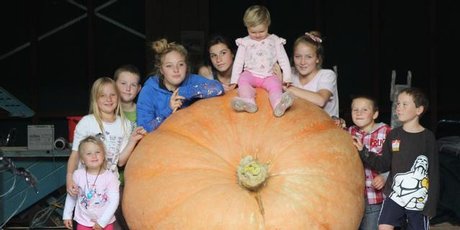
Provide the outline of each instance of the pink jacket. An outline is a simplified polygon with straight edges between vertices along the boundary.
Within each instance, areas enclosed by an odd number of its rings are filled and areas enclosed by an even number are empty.
[[[255,76],[263,78],[274,75],[273,68],[274,64],[278,62],[283,72],[283,82],[291,82],[291,69],[289,59],[285,50],[284,47],[286,40],[275,35],[272,34],[263,40],[257,41],[252,39],[248,36],[236,39],[236,43],[238,47],[233,66],[232,72],[231,83],[237,83],[240,75],[243,71],[249,71]]]

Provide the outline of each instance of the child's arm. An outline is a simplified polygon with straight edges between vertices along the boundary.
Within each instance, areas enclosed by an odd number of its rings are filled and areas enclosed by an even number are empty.
[[[109,173],[109,177],[108,177],[110,181],[108,185],[107,192],[108,201],[101,216],[97,219],[97,225],[98,225],[103,228],[107,226],[112,218],[115,214],[115,212],[118,207],[120,200],[119,186],[120,184],[118,178],[113,173]]]
[[[67,164],[66,184],[66,187],[67,193],[73,196],[76,196],[78,191],[76,186],[73,180],[73,174],[76,169],[77,169],[78,165],[79,157],[78,152],[73,150],[70,155]]]
[[[139,106],[138,102],[137,109],[137,125],[143,127],[147,132],[151,132],[157,129],[166,119],[170,115],[171,115],[173,111],[168,107],[161,111],[156,111],[152,108],[148,108],[148,106]]]
[[[242,40],[241,38],[236,40],[238,47],[234,60],[232,70],[232,72],[230,84],[237,84],[239,78],[241,73],[242,73],[244,65],[244,61],[246,54],[246,49],[244,45],[242,44]]]
[[[107,194],[109,198],[113,201],[108,202],[107,206],[103,214],[97,221],[97,224],[103,228],[107,226],[108,225],[110,220],[114,215],[119,203],[119,192],[108,192]]]
[[[210,66],[204,65],[202,66],[200,66],[198,70],[198,75],[200,75],[209,79],[212,79],[213,77],[212,70]]]
[[[81,140],[88,136],[88,130],[91,125],[91,120],[87,114],[79,121],[75,128],[73,141],[72,146],[72,150],[67,163],[66,186],[67,192],[73,196],[77,195],[78,191],[73,179],[73,175],[74,171],[78,169],[79,161],[80,161],[79,157],[78,148]]]
[[[179,87],[178,95],[182,96],[186,100],[190,100],[198,98],[208,98],[221,95],[225,92],[221,83],[215,80],[211,80],[201,77],[197,75],[190,75],[185,83]]]
[[[424,209],[423,214],[429,217],[434,217],[436,214],[437,207],[439,195],[440,185],[439,159],[438,149],[435,137],[431,130],[426,144],[427,148],[427,156],[429,161],[428,174],[429,181],[428,194],[428,199]]]
[[[374,153],[369,151],[361,142],[359,138],[353,137],[353,142],[356,147],[357,147],[361,160],[366,163],[372,168],[378,171],[383,172],[389,171],[391,168],[391,161],[392,157],[389,146],[388,145],[388,138],[384,143],[382,153],[380,156]]]
[[[74,209],[76,204],[76,200],[77,198],[76,196],[72,196],[68,194],[67,193],[66,197],[64,209],[63,214],[63,221],[70,220],[70,223],[72,223],[72,218]],[[66,225],[67,229],[68,228],[70,227]],[[71,225],[70,226],[71,228]]]
[[[147,134],[147,131],[142,127],[136,127],[134,131],[130,134],[129,140],[127,144],[120,153],[118,162],[118,166],[124,166],[127,162],[130,156],[138,142]]]
[[[321,108],[323,108],[332,96],[332,92],[328,90],[324,89],[321,89],[316,92],[315,92],[301,88],[298,87],[293,85],[289,85],[288,87],[285,87],[285,90],[291,93],[297,97],[308,101],[313,103]]]
[[[75,195],[71,195],[69,192],[66,196],[66,198],[63,213],[63,220],[65,225],[68,229],[72,229],[73,227],[73,223],[72,218],[75,208],[78,197],[77,198],[78,192],[78,188],[76,184],[75,186]],[[70,178],[70,179],[74,184],[74,181],[76,181],[77,176],[73,174],[72,175]]]
[[[276,42],[276,47],[277,59],[280,66],[283,71],[283,82],[290,83],[292,82],[291,73],[291,68],[288,56],[284,48],[284,44],[286,43],[285,39],[279,38],[278,38]]]
[[[164,109],[159,110],[155,108],[155,100],[159,100],[159,98],[156,98],[156,93],[151,85],[156,83],[150,82],[144,86],[139,95],[137,105],[137,125],[143,127],[147,132],[151,132],[157,128],[165,119],[171,115],[172,110],[169,106],[170,97],[161,99],[162,100],[168,100],[166,101],[161,101],[161,103],[167,103],[168,106],[164,106]]]

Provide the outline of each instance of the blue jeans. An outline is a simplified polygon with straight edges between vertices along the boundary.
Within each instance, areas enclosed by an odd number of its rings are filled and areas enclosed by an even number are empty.
[[[365,212],[360,225],[359,229],[362,230],[377,230],[378,228],[378,220],[381,208],[382,208],[382,204],[368,204],[368,202],[366,198],[365,201]]]

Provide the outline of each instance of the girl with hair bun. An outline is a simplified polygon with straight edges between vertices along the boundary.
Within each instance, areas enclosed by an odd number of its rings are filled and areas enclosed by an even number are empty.
[[[189,70],[188,57],[188,53],[184,46],[173,42],[168,42],[165,38],[152,42],[152,48],[155,54],[154,72],[153,75],[149,76],[140,93],[137,104],[137,125],[143,127],[147,132],[151,132],[157,128],[166,118],[179,109],[184,108],[190,105],[198,99],[213,97],[223,94],[224,90],[222,86],[218,81],[207,79],[195,74],[191,74]]]
[[[332,117],[339,118],[339,101],[337,85],[337,77],[335,72],[329,69],[323,69],[322,67],[324,56],[323,40],[320,33],[317,31],[312,31],[304,34],[297,38],[293,45],[293,61],[294,67],[292,73],[292,84],[285,87],[285,90],[299,98],[312,102],[322,108]]]

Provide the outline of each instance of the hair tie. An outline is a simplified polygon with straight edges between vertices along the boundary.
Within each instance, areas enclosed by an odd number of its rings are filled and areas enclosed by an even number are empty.
[[[169,49],[173,47],[174,45],[175,47],[175,42],[171,42],[167,43],[167,49]]]
[[[307,36],[314,41],[318,43],[322,43],[322,39],[317,36],[307,32],[306,31],[305,36]]]

